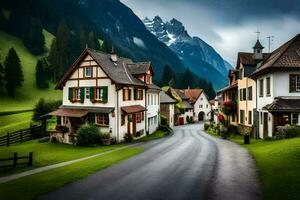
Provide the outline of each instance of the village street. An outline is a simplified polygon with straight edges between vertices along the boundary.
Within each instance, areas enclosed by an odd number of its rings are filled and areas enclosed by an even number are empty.
[[[242,147],[231,142],[215,138],[203,132],[203,124],[194,124],[174,127],[174,135],[169,137],[144,144],[145,152],[104,170],[98,172],[81,180],[68,185],[56,191],[40,197],[40,199],[85,199],[136,200],[141,199],[145,200],[164,199],[220,199],[224,200],[229,199],[247,199],[251,200],[260,199],[260,194],[254,161],[248,152]]]

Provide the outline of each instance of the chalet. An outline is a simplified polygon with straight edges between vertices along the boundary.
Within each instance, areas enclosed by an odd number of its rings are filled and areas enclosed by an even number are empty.
[[[175,107],[176,101],[170,97],[164,92],[160,92],[160,114],[163,116],[167,118],[168,123],[170,127],[172,127],[174,126],[175,112]]]
[[[184,112],[177,116],[177,124],[180,125],[186,124],[189,123],[190,120],[193,119],[194,115],[194,108],[190,103],[190,98],[185,95],[183,90],[179,89],[175,89],[176,94],[180,97],[181,101],[179,104],[179,106]]]
[[[152,83],[153,72],[152,67],[150,62],[132,62],[130,59],[119,57],[115,54],[109,54],[86,48],[58,83],[56,88],[63,90],[63,103],[59,109],[48,114],[56,117],[57,115],[59,124],[68,127],[68,133],[53,133],[51,137],[56,137],[57,140],[67,143],[74,143],[77,129],[82,125],[88,123],[94,123],[100,128],[102,132],[110,133],[112,137],[118,142],[122,141],[126,133],[131,134],[136,138],[152,133],[158,128],[159,122],[158,118],[159,110],[159,96],[160,88],[156,86]]]
[[[271,53],[268,57],[258,64],[257,69],[253,72],[251,76],[256,82],[257,100],[256,105],[259,117],[258,134],[259,138],[271,137],[273,136],[277,126],[282,126],[287,124],[300,125],[300,34],[299,34],[287,42]]]

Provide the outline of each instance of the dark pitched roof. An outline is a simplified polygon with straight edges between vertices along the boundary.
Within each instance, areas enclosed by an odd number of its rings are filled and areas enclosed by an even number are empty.
[[[170,97],[164,92],[160,92],[160,103],[167,104],[174,104],[177,102],[175,100]]]
[[[158,86],[152,83],[153,84],[147,84],[148,89],[149,87],[148,91],[158,92],[161,91],[161,88]]]
[[[221,93],[229,90],[236,89],[238,88],[238,83],[237,82],[232,85],[230,86],[227,86],[217,91],[217,93]]]
[[[237,64],[236,69],[239,69],[240,67],[240,63],[244,66],[248,65],[252,65],[253,66],[257,65],[260,60],[258,60],[254,59],[253,53],[245,52],[238,52]],[[263,53],[263,59],[267,58],[269,55],[269,53]]]
[[[127,66],[131,74],[136,75],[141,74],[145,74],[151,67],[151,62],[136,62],[134,63],[128,63]]]
[[[190,98],[188,97],[184,94],[184,90],[178,89],[174,89],[178,96],[183,100],[187,100]]]
[[[293,38],[272,52],[270,56],[264,60],[262,64],[255,70],[253,74],[256,75],[268,69],[280,70],[291,69],[299,69],[300,71],[300,33]]]
[[[263,49],[264,48],[261,44],[259,40],[257,40],[253,48],[256,49]]]
[[[118,57],[117,62],[113,62],[111,58],[111,54],[106,53],[98,51],[91,49],[85,49],[83,52],[73,64],[69,69],[65,75],[63,77],[58,83],[56,87],[57,88],[62,88],[63,85],[67,80],[72,73],[76,68],[78,63],[88,54],[93,58],[102,69],[107,76],[114,82],[120,84],[131,85],[142,86],[146,87],[146,84],[141,81],[133,76],[127,66],[128,63],[133,63],[130,59],[121,57]]]
[[[300,98],[292,98],[278,97],[270,104],[266,105],[263,109],[267,110],[270,112],[299,112],[300,110]]]

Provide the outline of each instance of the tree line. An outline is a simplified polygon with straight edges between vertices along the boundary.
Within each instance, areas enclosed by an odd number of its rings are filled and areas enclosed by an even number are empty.
[[[165,86],[169,86],[180,89],[184,89],[190,87],[190,88],[203,89],[208,97],[211,99],[215,98],[216,93],[211,82],[201,78],[192,72],[191,72],[188,67],[184,72],[180,73],[175,73],[169,65],[165,65],[163,71],[161,78],[161,81],[159,81],[158,85],[162,87]]]
[[[21,87],[24,80],[23,72],[22,69],[21,62],[17,53],[14,49],[15,48],[10,48],[4,62],[4,67],[0,62],[0,88],[5,87],[8,95],[12,97],[15,97],[17,87]]]

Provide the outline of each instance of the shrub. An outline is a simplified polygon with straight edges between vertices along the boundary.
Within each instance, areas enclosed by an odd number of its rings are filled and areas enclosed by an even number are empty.
[[[288,125],[284,126],[277,126],[277,131],[276,138],[291,138],[295,137],[300,136],[300,127],[298,126],[291,126]]]
[[[206,130],[207,131],[210,126],[210,124],[206,123],[204,125],[204,130]]]
[[[101,133],[100,136],[101,139],[111,139],[111,137],[109,133]]]
[[[190,120],[188,115],[187,117],[186,115],[186,122],[189,123],[189,119]]]
[[[133,141],[133,137],[132,134],[126,133],[124,136],[125,143],[126,141],[128,143]]]
[[[77,142],[76,140],[76,145],[81,146],[87,146],[95,144],[99,144],[100,142],[100,131],[98,127],[96,125],[92,124],[88,124],[80,127],[77,132],[76,136]]]
[[[165,135],[169,135],[172,131],[173,130],[169,127],[167,126],[163,126],[163,125],[159,127],[159,130],[163,131]]]
[[[169,126],[168,125],[168,121],[166,117],[162,115],[161,116],[161,125]]]
[[[50,137],[48,136],[46,137],[44,137],[38,140],[39,143],[43,143],[48,142],[50,141]]]
[[[56,110],[60,106],[62,102],[60,101],[46,101],[45,99],[41,98],[35,106],[33,116],[33,120],[39,120],[39,119],[41,116],[51,112],[52,111]]]
[[[273,139],[274,138],[268,136],[263,139],[265,141],[272,141]]]
[[[238,126],[238,131],[241,135],[248,136],[251,134],[252,130],[252,128],[247,126],[241,125]]]

